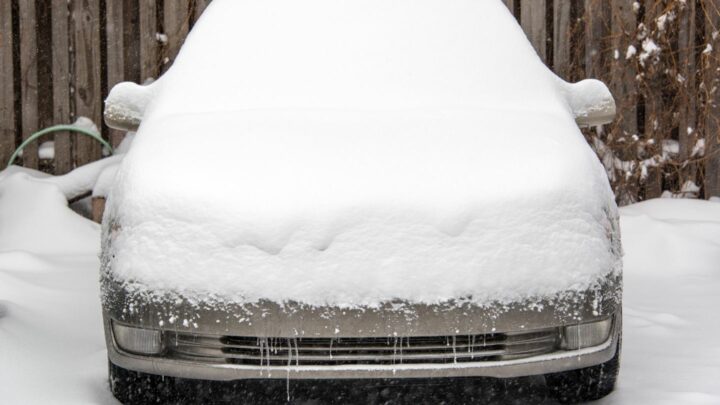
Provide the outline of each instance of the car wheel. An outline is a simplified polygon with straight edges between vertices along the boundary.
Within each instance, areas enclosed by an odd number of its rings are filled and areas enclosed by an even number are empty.
[[[610,360],[604,363],[598,365],[580,369],[557,373],[548,374],[545,376],[550,396],[554,397],[561,403],[576,403],[600,399],[614,390],[615,384],[618,376],[620,363],[621,339],[619,341],[615,356]]]

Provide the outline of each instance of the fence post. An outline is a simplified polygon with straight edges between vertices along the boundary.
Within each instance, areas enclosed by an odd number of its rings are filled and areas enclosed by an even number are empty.
[[[680,12],[678,38],[678,57],[680,77],[677,79],[681,81],[679,86],[681,105],[679,109],[678,135],[679,145],[679,160],[690,160],[693,147],[695,146],[696,132],[697,127],[696,122],[696,93],[695,88],[696,84],[695,47],[696,32],[695,13],[695,1],[688,1],[684,6],[680,5]],[[692,163],[681,169],[679,182],[680,186],[687,181],[696,181],[695,171],[698,167]]]
[[[165,44],[163,55],[163,64],[162,68],[163,72],[167,70],[177,55],[184,40],[189,30],[191,15],[191,8],[190,0],[172,0],[174,1],[164,3],[164,14],[163,18],[164,32],[167,36],[167,44]]]
[[[125,77],[125,52],[124,31],[126,28],[124,22],[124,0],[106,0],[106,49],[107,61],[106,70],[108,91],[117,83],[124,81]],[[124,136],[124,132],[109,127],[108,136],[113,147],[117,146],[122,140]]]
[[[34,1],[19,1],[20,53],[20,77],[21,85],[22,139],[26,139],[39,129],[38,104],[38,89],[37,64],[38,53],[37,34],[37,15]],[[32,143],[24,149],[22,156],[23,167],[38,168],[38,147],[36,143]]]
[[[0,1],[0,167],[4,168],[8,161],[15,147],[15,106],[13,56],[12,15],[12,3],[9,1]]]
[[[141,83],[151,78],[157,78],[159,62],[158,43],[156,36],[158,34],[156,0],[144,0],[139,2],[138,10],[139,18],[140,44],[140,79]]]
[[[553,65],[555,73],[566,80],[570,80],[571,68],[571,40],[572,42],[571,29],[572,25],[570,19],[571,0],[554,0],[553,17],[553,22],[554,26],[553,33]]]
[[[664,132],[669,124],[665,119],[667,115],[664,110],[664,104],[662,96],[663,72],[648,60],[643,68],[644,85],[641,90],[644,100],[645,115],[644,120],[644,135],[645,141],[654,140],[654,147],[648,152],[658,155],[662,153],[662,141],[665,137]],[[647,177],[645,181],[645,199],[660,197],[662,190],[663,172],[661,167],[649,167]],[[658,16],[662,14],[664,7],[655,0],[645,0],[644,26],[650,31]]]
[[[211,0],[195,0],[195,7],[194,11],[193,22],[196,22],[200,17],[204,11],[211,2]]]
[[[72,0],[72,12],[75,41],[75,76],[74,97],[77,116],[84,116],[90,119],[100,128],[102,121],[101,113],[102,107],[100,56],[100,9],[98,1],[82,0]],[[75,147],[76,164],[80,166],[93,161],[101,157],[101,149],[98,142],[88,137],[77,137],[74,143]]]
[[[626,161],[634,161],[637,157],[635,142],[632,138],[638,134],[637,117],[637,85],[636,81],[637,71],[634,59],[627,58],[627,51],[636,36],[637,22],[637,17],[632,7],[632,3],[626,0],[611,0],[611,49],[612,53],[610,59],[610,87],[615,99],[619,101],[617,108],[618,113],[615,122],[611,127],[611,132],[609,140],[617,146],[624,146],[620,151],[616,149],[616,153],[619,158]],[[636,201],[639,189],[638,181],[625,182],[623,189],[617,191],[622,202],[627,203]]]
[[[720,58],[717,54],[720,50],[720,6],[720,0],[706,0],[704,4],[705,26],[706,49],[714,49],[713,51],[703,54],[705,65],[703,70],[704,76],[704,88],[706,92],[705,125],[706,156],[705,169],[705,197],[713,196],[720,197],[720,74]]]
[[[521,15],[520,17],[521,25],[527,36],[543,62],[548,62],[547,57],[547,41],[546,18],[546,0],[525,0],[521,2]]]
[[[69,37],[70,33],[70,14],[67,0],[52,0],[51,18],[52,22],[52,64],[53,86],[53,120],[55,124],[66,124],[71,122],[70,85],[71,80],[70,73]],[[55,136],[55,174],[65,174],[73,169],[71,135],[67,132],[57,132]]]

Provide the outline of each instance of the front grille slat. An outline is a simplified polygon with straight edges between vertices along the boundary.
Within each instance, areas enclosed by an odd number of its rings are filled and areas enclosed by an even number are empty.
[[[497,333],[478,335],[390,337],[346,338],[275,338],[240,336],[204,336],[178,333],[169,335],[168,352],[170,356],[204,362],[222,362],[236,364],[263,366],[309,365],[319,366],[363,364],[386,365],[409,363],[447,363],[481,361],[506,360],[533,356],[554,351],[558,347],[559,336],[557,328],[508,334]]]

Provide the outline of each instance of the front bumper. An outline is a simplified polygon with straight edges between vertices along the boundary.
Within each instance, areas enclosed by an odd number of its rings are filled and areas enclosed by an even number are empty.
[[[205,363],[172,358],[143,356],[124,352],[118,348],[110,330],[110,320],[105,321],[109,360],[122,368],[146,373],[183,378],[224,381],[247,379],[355,379],[485,377],[507,378],[545,374],[587,367],[607,362],[616,355],[621,327],[621,319],[618,315],[614,320],[610,336],[603,344],[578,350],[553,352],[525,358],[509,360],[435,364],[414,364],[368,365],[364,364],[324,366],[284,365],[246,365]]]
[[[611,360],[616,354],[621,327],[621,277],[609,277],[589,290],[558,293],[556,297],[515,303],[510,305],[476,306],[466,302],[451,302],[433,305],[391,302],[376,308],[317,308],[294,303],[279,304],[270,302],[247,304],[225,304],[181,297],[140,296],[129,294],[121,284],[109,279],[103,279],[103,309],[109,361],[120,367],[139,372],[182,378],[224,381],[247,379],[355,379],[465,377],[486,377],[509,378],[553,373],[593,366]],[[197,357],[189,358],[168,352],[153,356],[138,355],[121,350],[115,341],[112,331],[112,321],[132,327],[160,330],[177,341],[178,336],[195,336],[210,339],[238,338],[277,339],[300,339],[325,341],[336,339],[395,339],[439,336],[456,337],[504,335],[512,336],[602,320],[613,318],[608,338],[595,346],[574,350],[561,350],[559,346],[524,356],[505,355],[459,361],[432,362],[352,363],[299,364],[291,359],[264,362],[263,357],[238,355],[242,358],[252,358],[256,363],[219,358],[217,352],[226,352],[226,345],[209,353],[215,359],[203,359],[205,347],[195,353]]]

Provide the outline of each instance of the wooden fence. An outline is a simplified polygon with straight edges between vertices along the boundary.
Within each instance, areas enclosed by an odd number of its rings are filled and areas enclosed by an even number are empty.
[[[617,193],[624,202],[658,196],[663,189],[679,192],[697,185],[701,196],[720,195],[719,105],[720,0],[503,0],[518,20],[541,57],[559,76],[572,81],[592,76],[608,83],[617,101],[619,114],[615,124],[602,130],[585,131],[587,137],[602,159]],[[36,130],[54,124],[71,123],[81,115],[100,125],[103,99],[114,84],[126,80],[140,82],[160,76],[170,65],[187,34],[210,0],[0,0],[0,165],[5,163],[15,147]],[[60,132],[43,140],[54,140],[55,154],[52,160],[38,159],[38,142],[26,147],[20,164],[59,174],[101,157],[100,145],[92,139]],[[102,134],[116,145],[124,135],[102,126]]]

